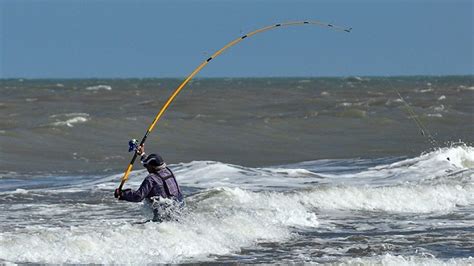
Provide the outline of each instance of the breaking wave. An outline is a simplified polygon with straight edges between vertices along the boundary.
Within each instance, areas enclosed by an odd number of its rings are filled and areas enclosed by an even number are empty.
[[[66,114],[58,114],[50,116],[50,118],[53,118],[57,121],[50,124],[53,126],[61,126],[74,127],[74,124],[84,123],[90,120],[90,115],[86,113],[68,113]]]
[[[94,86],[90,86],[85,88],[86,90],[93,91],[104,90],[111,91],[112,89],[112,87],[108,85],[98,85]]]
[[[31,200],[16,204],[2,204],[0,211],[9,213],[8,217],[0,217],[0,223],[7,228],[11,225],[16,230],[6,230],[0,233],[0,260],[14,262],[57,263],[112,263],[125,264],[182,263],[200,261],[213,261],[216,257],[235,254],[246,248],[256,248],[263,243],[296,241],[304,231],[328,230],[338,225],[334,224],[328,227],[328,217],[344,214],[342,219],[352,213],[372,213],[376,216],[399,214],[440,215],[456,212],[463,208],[471,208],[474,204],[474,148],[466,145],[445,148],[408,159],[385,159],[375,164],[369,160],[325,160],[299,163],[294,165],[262,168],[252,168],[210,161],[199,161],[172,165],[179,182],[187,192],[187,206],[178,221],[139,224],[150,214],[144,204],[117,202],[111,199],[111,192],[122,175],[93,178],[73,186],[68,182],[54,188],[23,188],[1,193],[4,201],[27,196]],[[341,259],[338,263],[356,264],[413,265],[421,264],[440,265],[444,263],[465,264],[472,262],[471,258],[444,261],[433,257],[385,254],[355,259]],[[138,187],[145,173],[141,170],[133,172],[127,187]],[[98,198],[96,202],[78,201],[71,198],[83,193]],[[54,203],[44,204],[44,197],[55,197]],[[398,230],[413,230],[400,222]],[[35,219],[23,222],[26,213]],[[311,258],[298,257],[300,261],[311,262]],[[444,227],[437,223],[436,228]]]
[[[419,256],[405,256],[399,255],[385,254],[385,255],[368,258],[359,258],[349,259],[343,262],[336,264],[341,266],[348,265],[372,265],[395,266],[407,266],[424,265],[428,266],[465,265],[472,265],[474,262],[474,258],[461,258],[445,259],[445,260],[436,258],[428,254]]]

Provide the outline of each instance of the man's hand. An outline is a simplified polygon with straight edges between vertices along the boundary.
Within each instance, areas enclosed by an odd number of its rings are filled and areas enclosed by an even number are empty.
[[[143,145],[138,147],[136,151],[137,154],[141,156],[145,155],[145,151],[144,144]]]
[[[115,199],[116,198],[120,198],[122,191],[117,188],[116,190],[115,188],[114,194]]]

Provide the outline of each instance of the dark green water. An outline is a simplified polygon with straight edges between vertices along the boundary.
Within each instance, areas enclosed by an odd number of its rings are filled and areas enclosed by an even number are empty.
[[[474,88],[473,75],[448,77],[298,78],[196,79],[182,91],[148,139],[147,149],[162,153],[167,161],[173,163],[201,160],[213,160],[251,166],[273,165],[325,158],[374,158],[379,157],[417,155],[432,148],[426,138],[422,136],[406,107],[396,94],[395,88],[401,93],[424,125],[440,144],[460,140],[472,144],[474,128]],[[0,155],[1,171],[22,173],[41,172],[95,173],[104,171],[115,172],[123,170],[132,156],[126,152],[128,139],[142,137],[153,118],[172,91],[182,81],[177,79],[118,79],[108,80],[93,79],[89,80],[0,80]]]

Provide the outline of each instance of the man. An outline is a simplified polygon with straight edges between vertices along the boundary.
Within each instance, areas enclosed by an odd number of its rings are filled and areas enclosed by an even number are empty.
[[[149,174],[143,181],[139,189],[134,191],[130,189],[122,190],[116,189],[114,194],[117,199],[133,202],[140,202],[146,198],[149,203],[151,203],[153,209],[154,215],[153,221],[162,222],[160,221],[173,219],[174,212],[184,205],[184,199],[179,186],[171,170],[166,165],[161,156],[155,154],[145,155],[144,146],[140,146],[137,151],[138,155],[141,155],[141,159],[142,163],[147,170]]]

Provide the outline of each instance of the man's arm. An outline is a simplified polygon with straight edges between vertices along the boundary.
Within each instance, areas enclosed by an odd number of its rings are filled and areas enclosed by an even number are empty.
[[[147,176],[142,183],[138,190],[134,191],[130,189],[124,190],[120,193],[119,200],[124,200],[132,202],[141,202],[150,192],[153,186],[151,177]]]

